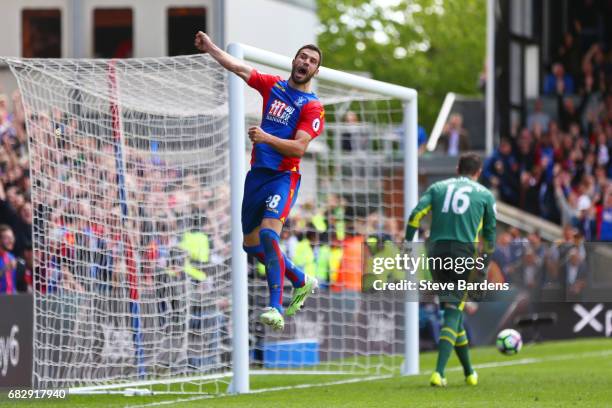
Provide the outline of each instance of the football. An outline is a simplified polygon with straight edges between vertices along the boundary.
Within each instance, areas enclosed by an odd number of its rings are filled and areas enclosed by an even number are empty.
[[[517,354],[520,350],[523,344],[522,339],[520,333],[513,329],[504,329],[497,335],[496,344],[497,347],[500,352],[507,355],[512,355]]]

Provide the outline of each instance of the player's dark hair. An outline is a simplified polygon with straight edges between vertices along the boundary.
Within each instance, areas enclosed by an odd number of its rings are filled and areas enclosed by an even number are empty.
[[[309,49],[314,51],[318,53],[319,57],[318,67],[320,67],[322,62],[322,52],[319,47],[313,44],[308,44],[303,46],[297,51],[295,56],[294,59],[299,55],[301,51],[305,49]]]
[[[471,176],[477,173],[481,169],[482,165],[482,161],[481,157],[477,154],[473,153],[468,153],[461,155],[458,165],[458,173],[461,175],[466,175]]]

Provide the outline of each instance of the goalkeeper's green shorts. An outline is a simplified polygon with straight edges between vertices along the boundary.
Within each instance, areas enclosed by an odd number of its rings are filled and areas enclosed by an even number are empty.
[[[462,268],[444,268],[450,264],[457,265],[465,263],[465,259],[474,258],[476,253],[475,244],[455,241],[436,241],[428,244],[427,251],[428,258],[440,259],[440,261],[430,261],[430,271],[434,282],[439,283],[454,283],[454,289],[441,289],[436,292],[441,304],[451,305],[462,311],[468,296],[467,291],[458,288],[459,280],[470,281],[473,274],[471,270],[462,270]],[[463,261],[458,261],[458,259],[463,259]],[[451,264],[449,260],[453,260]]]

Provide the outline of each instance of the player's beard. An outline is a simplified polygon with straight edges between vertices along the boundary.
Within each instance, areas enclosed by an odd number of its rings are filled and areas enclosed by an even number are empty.
[[[313,72],[311,75],[305,74],[303,78],[299,79],[295,76],[296,73],[299,67],[293,67],[291,74],[291,78],[294,83],[301,85],[309,82],[314,76],[316,72]]]

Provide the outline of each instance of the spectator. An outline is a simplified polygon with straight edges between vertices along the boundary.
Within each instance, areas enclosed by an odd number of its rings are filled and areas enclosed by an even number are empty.
[[[12,229],[8,225],[2,224],[0,227],[0,294],[17,294],[17,261],[12,252],[15,241]]]
[[[541,190],[545,184],[544,171],[541,165],[534,165],[530,171],[523,172],[521,176],[521,185],[520,206],[528,212],[539,216],[541,211]]]
[[[505,231],[498,235],[495,250],[492,256],[492,260],[499,269],[503,277],[503,282],[508,282],[512,281],[513,274],[515,273],[517,267],[511,246],[512,240],[512,236],[509,232]]]
[[[581,298],[581,294],[586,285],[586,276],[587,270],[585,260],[584,247],[574,246],[568,252],[567,260],[562,266],[564,278],[564,285],[569,299],[574,300],[578,300]]]
[[[420,339],[424,344],[420,345],[421,349],[428,349],[435,350],[438,343],[442,326],[442,314],[437,303],[433,302],[426,302],[421,299],[419,306],[419,327]]]
[[[32,246],[32,218],[33,216],[31,203],[29,201],[24,203],[19,210],[18,217],[13,224],[18,245],[15,246],[15,254],[20,257],[24,256],[25,249]]]
[[[285,222],[283,230],[281,232],[281,241],[282,247],[281,249],[288,259],[294,259],[297,246],[298,242],[299,242],[292,230],[292,223],[290,219]]]
[[[363,218],[355,217],[347,228],[346,235],[347,235],[342,244],[342,258],[335,278],[331,287],[334,292],[347,291],[361,292],[362,287],[364,245],[365,243],[365,231]]]
[[[593,65],[590,60],[585,60],[582,64],[582,74],[580,78],[579,89],[580,93],[583,94],[587,92],[587,89],[590,92],[597,92],[599,88],[599,82],[595,76],[594,71]]]
[[[574,18],[574,29],[580,36],[582,45],[585,49],[591,45],[594,42],[602,38],[603,26],[601,20],[603,16],[600,2],[596,2],[595,0],[584,0],[580,1],[570,2],[570,7],[569,11]]]
[[[444,127],[439,141],[440,149],[446,154],[450,156],[457,156],[461,152],[469,150],[470,146],[468,132],[463,126],[463,119],[462,115],[456,113],[451,115],[448,122]]]
[[[367,149],[368,140],[367,136],[364,132],[363,126],[360,123],[358,115],[352,111],[347,111],[344,117],[344,126],[341,135],[341,147],[344,152],[359,151],[366,151]]]
[[[346,223],[345,218],[346,208],[346,200],[342,197],[336,194],[329,194],[327,197],[327,209],[325,210],[325,214],[327,221],[328,229],[332,234],[330,238],[332,242],[336,239],[342,241],[345,237]]]
[[[4,223],[10,225],[15,232],[16,240],[14,252],[17,256],[21,257],[26,247],[32,245],[32,211],[31,204],[25,201],[24,195],[19,193],[17,187],[10,187],[6,193],[3,185],[0,181],[0,217]]]
[[[575,78],[580,75],[581,63],[581,53],[579,44],[576,44],[574,37],[571,32],[565,32],[563,39],[563,43],[559,49],[559,60],[563,66],[567,68],[568,73]]]
[[[527,238],[523,236],[520,230],[516,227],[511,227],[508,231],[512,239],[510,245],[512,257],[512,262],[516,263],[520,263],[520,261],[525,252],[527,246],[529,242]]]
[[[597,158],[597,165],[601,166],[605,168],[610,164],[610,145],[607,137],[603,130],[599,130],[596,134],[596,146],[595,150]]]
[[[590,240],[592,233],[591,222],[594,215],[593,209],[594,195],[594,184],[591,176],[585,176],[577,186],[576,191],[578,197],[577,202],[578,216],[577,225],[581,233],[589,240]]]
[[[324,232],[319,235],[318,244],[314,251],[314,256],[316,264],[316,270],[315,275],[319,281],[320,287],[327,288],[329,285],[331,277],[331,261],[332,251],[328,232]]]
[[[33,266],[33,252],[31,246],[26,246],[23,259],[19,258],[17,259],[16,278],[16,287],[18,292],[23,293],[32,293],[33,275],[32,276]]]
[[[561,213],[561,223],[564,225],[574,225],[579,215],[577,203],[578,199],[575,193],[570,189],[570,176],[568,172],[564,172],[554,179],[554,185],[556,201]]]
[[[538,231],[530,233],[527,238],[528,240],[523,257],[523,263],[522,267],[523,277],[522,282],[524,286],[530,289],[535,289],[540,288],[545,276],[545,270],[547,254],[547,248],[543,243],[540,235]]]
[[[524,277],[524,281],[527,286],[531,288],[536,288],[541,287],[546,273],[545,269],[548,256],[548,250],[546,245],[542,242],[542,238],[539,231],[535,231],[526,236],[529,243],[527,253],[533,254],[533,261],[529,264],[534,268],[530,271],[525,271]]]
[[[542,98],[538,98],[535,102],[534,107],[534,112],[530,113],[528,120],[528,129],[533,131],[534,125],[539,124],[543,132],[548,132],[548,128],[550,121],[550,116],[542,110],[543,106]]]
[[[539,211],[540,216],[550,221],[558,224],[561,220],[561,216],[560,211],[556,203],[557,199],[556,199],[554,186],[552,182],[552,178],[544,180],[541,185],[539,193]]]
[[[527,128],[523,128],[516,140],[516,144],[514,147],[514,156],[516,157],[517,165],[517,170],[521,178],[523,172],[530,171],[535,164],[536,160],[535,149],[535,143],[533,142],[533,138],[530,132]]]
[[[607,177],[607,169],[603,166],[596,166],[594,172],[595,173],[594,178],[594,188],[595,194],[603,201],[605,197],[606,188],[607,189],[611,182]]]
[[[204,217],[199,217],[198,214],[192,214],[193,220],[190,230],[184,233],[178,246],[182,250],[186,253],[184,264],[184,272],[194,281],[205,281],[208,275],[207,271],[210,260],[210,242],[207,234],[202,231],[206,220]],[[171,242],[166,238],[163,242],[159,242],[160,245],[166,246]],[[166,253],[169,247],[166,247]]]
[[[316,277],[316,262],[313,247],[317,244],[316,239],[317,235],[312,224],[308,224],[306,230],[298,233],[298,242],[296,247],[293,261],[295,265],[302,269],[305,274],[311,277]]]
[[[419,149],[420,151],[423,146],[423,150],[426,143],[428,138],[427,133],[425,129],[422,125],[418,125],[418,132],[417,141]]]
[[[575,248],[583,248],[578,231],[571,225],[567,224],[563,226],[562,235],[563,233],[562,239],[558,240],[550,249],[550,262],[548,270],[547,282],[551,284],[564,286],[567,280],[565,279],[566,275],[565,266],[568,262],[570,251]]]
[[[535,146],[535,150],[536,162],[544,168],[546,180],[549,183],[552,179],[554,167],[555,153],[555,149],[553,140],[553,136],[549,133],[544,133],[539,139]]]
[[[570,95],[574,93],[574,81],[570,74],[565,73],[565,69],[561,63],[554,63],[552,66],[551,73],[548,74],[545,79],[544,90],[545,95],[552,95],[560,92],[565,95]]]
[[[581,99],[580,105],[576,108],[573,98],[569,97],[563,97],[563,89],[564,87],[563,83],[559,83],[557,90],[557,103],[558,115],[561,128],[565,131],[569,131],[570,125],[574,123],[582,126],[582,115],[587,105],[592,87],[592,82],[586,82],[586,90]]]
[[[7,102],[7,98],[5,94],[0,94],[0,134],[11,126],[11,116],[8,109]]]
[[[519,183],[516,174],[518,168],[518,164],[512,152],[512,146],[510,140],[506,138],[502,138],[498,147],[494,153],[485,163],[483,171],[483,182],[498,191],[502,201],[509,203],[513,205],[518,205],[518,197]]]
[[[417,130],[417,139],[418,153],[421,154],[425,153],[427,145],[428,137],[427,133],[425,129],[422,125],[418,125]],[[403,125],[396,128],[393,133],[394,138],[399,141],[400,150],[404,149],[403,148],[404,142],[404,129]]]
[[[602,204],[596,207],[596,230],[597,240],[601,241],[610,242],[612,241],[612,187],[609,185],[602,199]]]

